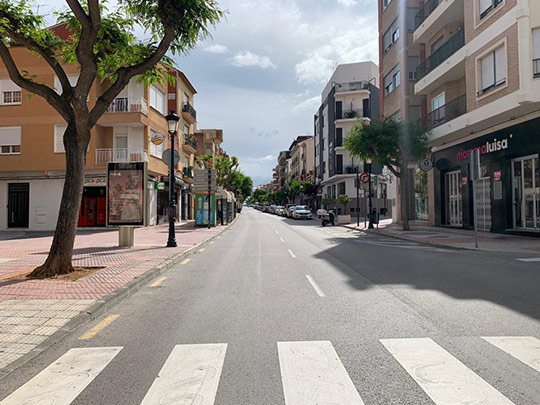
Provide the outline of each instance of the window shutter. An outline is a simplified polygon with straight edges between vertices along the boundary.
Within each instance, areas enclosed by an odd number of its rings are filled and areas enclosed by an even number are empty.
[[[480,15],[490,8],[492,5],[492,1],[494,0],[479,0],[479,13]]]
[[[536,59],[540,59],[540,28],[539,28],[532,30],[533,46],[533,58]]]
[[[0,144],[5,146],[10,145],[21,145],[21,127],[0,127]]]
[[[21,88],[14,83],[14,82],[9,79],[4,79],[0,80],[0,91],[4,92],[9,91],[21,91]]]
[[[503,83],[506,78],[507,69],[506,64],[506,60],[505,47],[503,46],[495,51],[495,84]]]
[[[63,137],[67,127],[66,125],[55,125],[54,140],[54,152],[57,153],[65,153],[65,149],[63,141]]]
[[[481,90],[484,90],[494,85],[494,56],[492,53],[487,56],[481,60]]]

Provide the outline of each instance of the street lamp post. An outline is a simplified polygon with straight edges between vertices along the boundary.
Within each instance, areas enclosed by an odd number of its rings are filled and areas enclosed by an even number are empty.
[[[165,117],[167,121],[168,130],[170,137],[170,152],[171,150],[169,168],[169,229],[167,247],[177,247],[177,243],[175,237],[175,220],[176,206],[174,197],[175,175],[174,171],[175,163],[175,138],[178,128],[179,116],[172,111]]]
[[[372,182],[371,178],[372,168],[372,159],[368,158],[365,163],[366,169],[369,176],[368,189],[368,208],[369,214],[368,216],[369,220],[368,229],[374,229],[373,218],[372,196]]]

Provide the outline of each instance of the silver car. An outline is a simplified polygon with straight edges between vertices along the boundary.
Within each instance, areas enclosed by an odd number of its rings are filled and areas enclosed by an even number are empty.
[[[295,206],[293,214],[293,218],[296,219],[312,219],[312,213],[308,206]]]

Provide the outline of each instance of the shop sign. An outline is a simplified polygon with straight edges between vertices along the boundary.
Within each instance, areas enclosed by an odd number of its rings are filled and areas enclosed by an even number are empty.
[[[484,144],[480,146],[463,151],[457,153],[457,161],[469,159],[472,151],[479,150],[481,156],[482,155],[492,153],[508,149],[509,145],[509,140],[513,137],[512,133],[509,137],[501,140],[494,139],[493,141],[489,141]]]
[[[92,177],[85,177],[84,180],[84,186],[96,186],[105,187],[107,184],[107,180],[106,176],[94,176]]]
[[[494,181],[500,181],[502,176],[502,175],[501,171],[495,171],[494,174],[493,179],[494,177]]]
[[[419,162],[419,166],[421,170],[425,172],[429,172],[433,167],[433,163],[431,159],[424,159]]]
[[[166,190],[166,184],[163,182],[155,182],[154,185],[155,190],[159,190],[162,191]]]
[[[165,138],[164,135],[163,135],[159,133],[152,133],[151,140],[151,142],[155,145],[159,146],[160,145],[164,142]]]

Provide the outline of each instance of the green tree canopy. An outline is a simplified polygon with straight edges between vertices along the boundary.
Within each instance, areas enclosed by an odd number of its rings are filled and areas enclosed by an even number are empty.
[[[210,27],[218,23],[224,14],[214,0],[118,0],[118,6],[113,10],[107,9],[105,0],[65,0],[68,8],[57,13],[58,23],[67,25],[69,36],[59,36],[46,27],[44,17],[33,12],[35,2],[28,0],[0,0],[0,55],[11,80],[21,88],[46,100],[68,124],[63,139],[66,152],[66,174],[56,229],[48,257],[44,264],[32,272],[32,277],[47,277],[68,273],[74,270],[71,262],[76,231],[80,202],[82,197],[87,148],[90,141],[92,129],[114,100],[131,80],[137,77],[147,84],[173,77],[168,74],[172,61],[167,52],[177,54],[194,48],[198,41],[208,36]],[[11,51],[15,47],[23,47],[44,61],[57,77],[62,89],[58,91],[36,79],[37,72],[23,70],[31,67],[19,67]],[[73,87],[64,68],[67,64],[76,65],[79,71],[79,79]],[[89,100],[89,93],[96,80],[103,82],[104,90],[96,100]],[[134,33],[138,26],[146,31],[146,40],[139,39]]]
[[[401,215],[404,230],[409,230],[408,219],[410,209],[409,204],[411,188],[409,175],[405,175],[409,164],[424,159],[428,152],[428,133],[420,129],[414,122],[399,122],[389,116],[378,121],[374,121],[369,124],[355,124],[344,142],[345,149],[352,155],[358,157],[363,160],[372,159],[382,166],[386,166],[396,177],[400,178]]]

